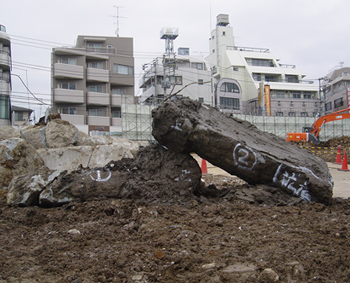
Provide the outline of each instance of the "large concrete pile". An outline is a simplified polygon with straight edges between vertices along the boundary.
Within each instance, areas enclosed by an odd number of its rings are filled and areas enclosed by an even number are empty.
[[[103,167],[111,161],[120,160],[124,158],[134,158],[139,148],[142,143],[102,136],[89,137],[81,132],[74,126],[64,120],[56,119],[49,122],[45,125],[27,127],[20,130],[7,126],[0,126],[0,188],[6,191],[11,192],[17,191],[16,195],[22,195],[22,201],[18,197],[15,202],[13,197],[8,198],[9,204],[28,205],[32,205],[37,203],[36,199],[46,185],[63,172],[68,174],[80,168],[96,168]],[[34,191],[34,195],[30,194]]]
[[[251,184],[267,184],[281,189],[305,200],[327,203],[332,199],[332,192],[333,184],[326,162],[312,154],[293,145],[276,136],[259,130],[251,124],[225,115],[214,108],[185,98],[180,100],[168,100],[153,111],[153,129],[152,134],[159,143],[175,151],[185,153],[194,152],[211,163],[245,180]]]
[[[276,204],[286,197],[294,203],[294,199],[329,203],[332,198],[332,180],[325,162],[313,155],[292,145],[277,137],[260,131],[251,124],[226,116],[218,110],[189,99],[167,100],[153,111],[153,135],[159,144],[140,148],[141,143],[107,137],[89,137],[78,131],[76,127],[59,119],[53,120],[44,126],[28,127],[20,131],[7,127],[0,127],[0,185],[7,193],[7,204],[12,205],[28,206],[32,205],[49,206],[58,206],[73,201],[82,201],[97,198],[129,198],[152,202],[182,203],[194,201],[196,196],[212,196],[233,199],[241,196],[250,200],[272,198]],[[239,192],[239,187],[230,186],[218,191],[213,185],[205,186],[201,183],[201,171],[197,162],[190,156],[193,152],[209,162],[246,181],[255,187],[246,187]]]

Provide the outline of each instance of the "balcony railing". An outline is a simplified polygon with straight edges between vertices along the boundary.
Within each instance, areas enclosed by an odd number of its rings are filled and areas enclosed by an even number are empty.
[[[84,91],[78,90],[73,90],[57,88],[54,91],[54,102],[76,103],[84,103]]]
[[[111,104],[115,106],[117,105],[118,106],[122,104],[122,97],[123,96],[114,94],[112,95]]]
[[[114,47],[85,47],[85,48],[87,52],[96,53],[102,53],[113,54],[117,53],[114,51],[116,51]]]
[[[227,50],[236,50],[250,52],[255,52],[266,53],[270,53],[270,50],[266,48],[262,48],[246,47],[231,46],[227,46]]]
[[[106,126],[110,126],[110,117],[102,116],[89,116],[87,117],[88,123],[89,125],[93,125]]]
[[[84,115],[75,115],[63,114],[59,114],[61,115],[61,119],[69,122],[72,124],[77,125],[84,125],[85,123]]]
[[[288,68],[295,69],[296,67],[296,65],[288,64],[280,64],[278,65],[282,68]]]
[[[11,67],[11,61],[10,57],[9,52],[1,50],[0,51],[0,65],[9,67],[10,65]]]
[[[109,105],[109,93],[91,92],[87,92],[87,104],[104,105]]]
[[[279,78],[273,79],[269,79],[265,78],[264,82],[281,83],[287,83],[304,84],[314,84],[314,81],[310,80],[296,80],[280,79]],[[262,80],[254,79],[254,81],[260,81]]]
[[[109,80],[109,70],[94,68],[87,68],[87,80],[93,81],[97,81],[108,82]]]
[[[10,86],[9,81],[5,80],[1,80],[0,78],[0,92],[2,92],[9,93],[10,91]]]
[[[81,66],[68,64],[60,63],[55,63],[54,66],[54,77],[57,78],[68,78],[83,79],[84,77],[83,67]]]

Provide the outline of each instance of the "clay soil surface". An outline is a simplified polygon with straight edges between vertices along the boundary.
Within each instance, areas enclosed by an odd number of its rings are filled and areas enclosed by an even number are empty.
[[[0,282],[221,282],[350,282],[350,199],[335,199],[331,205],[304,202],[286,203],[253,202],[250,198],[236,197],[241,191],[253,189],[236,177],[203,175],[206,182],[216,184],[218,188],[233,188],[233,192],[223,197],[216,195],[186,197],[186,201],[170,202],[155,199],[151,202],[128,199],[97,199],[89,202],[73,203],[58,208],[20,207],[10,207],[6,205],[4,193],[0,197]],[[171,188],[158,188],[158,190],[171,190]]]

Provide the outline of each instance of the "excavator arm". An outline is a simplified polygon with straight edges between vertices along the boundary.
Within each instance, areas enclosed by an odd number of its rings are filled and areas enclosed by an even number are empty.
[[[303,132],[299,133],[287,133],[286,141],[306,141],[315,143],[319,143],[318,136],[321,130],[323,125],[329,122],[339,120],[350,118],[350,108],[345,108],[347,109],[340,110],[323,116],[317,119],[312,126],[313,127],[305,127],[303,128]],[[342,113],[345,112],[348,111],[348,113]]]
[[[345,108],[347,109],[340,110],[323,116],[317,119],[312,126],[310,131],[317,139],[323,125],[327,123],[332,121],[345,119],[350,118],[350,113],[344,113],[342,112],[350,111],[350,108]]]

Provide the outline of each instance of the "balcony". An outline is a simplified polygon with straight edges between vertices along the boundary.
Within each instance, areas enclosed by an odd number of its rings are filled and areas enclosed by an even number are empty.
[[[84,125],[85,123],[84,115],[73,115],[63,114],[59,114],[61,115],[61,119],[69,122],[74,125]]]
[[[118,127],[122,127],[122,118],[112,118],[112,126]]]
[[[73,90],[57,88],[54,91],[54,102],[73,103],[84,103],[84,91],[78,90]]]
[[[112,98],[111,104],[114,106],[116,105],[119,106],[122,104],[122,97],[123,96],[114,94],[113,93]]]
[[[109,105],[110,103],[109,97],[109,93],[91,92],[87,92],[87,104],[102,105]]]
[[[96,68],[87,68],[87,80],[89,81],[93,81],[108,82],[109,80],[109,70],[100,69]]]
[[[0,65],[2,66],[6,66],[8,70],[9,69],[11,65],[11,61],[9,53],[5,51],[1,50],[0,51]]]
[[[54,78],[58,79],[60,78],[64,78],[83,79],[84,77],[84,73],[83,68],[82,66],[67,64],[59,63],[55,63],[54,66]]]
[[[0,92],[9,93],[10,91],[10,85],[9,80],[2,80],[0,76]]]
[[[93,125],[106,126],[110,126],[110,118],[105,116],[89,116],[87,117],[88,123],[88,125]]]

